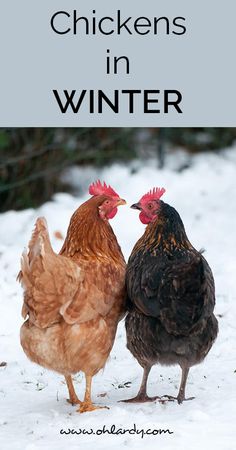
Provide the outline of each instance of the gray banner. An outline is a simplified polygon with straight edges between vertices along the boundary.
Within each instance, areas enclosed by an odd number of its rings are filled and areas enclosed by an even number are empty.
[[[224,2],[178,0],[148,0],[138,4],[137,0],[103,0],[69,1],[53,0],[42,2],[29,0],[1,1],[0,33],[1,51],[0,94],[0,126],[9,127],[20,126],[162,126],[236,126],[235,106],[236,102],[235,73],[236,2],[228,0]],[[70,100],[67,106],[66,95],[72,97],[73,90],[73,108]]]

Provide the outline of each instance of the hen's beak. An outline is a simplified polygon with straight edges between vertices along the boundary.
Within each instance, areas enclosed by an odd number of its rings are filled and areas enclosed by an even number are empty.
[[[136,203],[130,206],[132,207],[130,208],[134,209],[141,210],[141,208],[140,203]]]
[[[126,203],[127,202],[123,199],[119,199],[116,204],[116,206],[125,205]]]

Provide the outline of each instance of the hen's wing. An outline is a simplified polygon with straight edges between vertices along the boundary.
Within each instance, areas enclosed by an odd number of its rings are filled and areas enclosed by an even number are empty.
[[[81,269],[74,261],[67,257],[61,255],[57,255],[52,249],[48,233],[46,220],[40,217],[36,222],[35,228],[29,243],[29,252],[24,252],[22,256],[21,265],[21,269],[18,278],[24,289],[24,302],[22,310],[22,314],[25,319],[28,314],[31,322],[41,328],[45,328],[64,319],[68,324],[79,323],[96,318],[100,314],[105,316],[112,306],[109,301],[106,294],[97,287],[87,272]]]
[[[215,302],[214,287],[214,283],[212,274],[208,265],[201,255],[192,252],[186,256],[185,260],[180,262],[174,267],[167,267],[165,272],[159,289],[160,307],[160,321],[165,324],[166,330],[172,334],[181,335],[187,335],[196,331],[203,325],[213,311]]]
[[[160,306],[158,296],[158,290],[161,282],[163,269],[159,261],[154,257],[148,255],[140,260],[140,255],[134,255],[130,259],[128,263],[126,275],[126,281],[128,297],[128,301],[127,304],[132,308],[132,302],[139,311],[148,316],[158,317],[160,312]]]
[[[67,306],[61,308],[61,312],[67,323],[81,323],[90,320],[95,319],[100,316],[106,316],[116,301],[120,303],[124,295],[123,291],[124,277],[124,269],[118,267],[110,269],[110,263],[102,265],[94,261],[90,261],[90,267],[83,271],[84,276],[79,285],[78,290],[72,302]]]
[[[131,295],[134,304],[143,314],[158,318],[169,333],[186,335],[196,327],[201,319],[208,316],[213,310],[215,301],[214,292],[214,281],[209,267],[207,263],[201,255],[194,252],[184,252],[181,258],[175,258],[171,260],[164,259],[157,261],[157,258],[148,257],[138,282],[136,277],[136,290],[132,290]]]

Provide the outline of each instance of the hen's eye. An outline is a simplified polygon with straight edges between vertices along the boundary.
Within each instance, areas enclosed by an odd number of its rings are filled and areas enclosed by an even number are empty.
[[[153,208],[153,205],[152,204],[148,204],[148,208],[151,209]]]
[[[107,205],[111,202],[108,200],[106,200],[105,203]]]

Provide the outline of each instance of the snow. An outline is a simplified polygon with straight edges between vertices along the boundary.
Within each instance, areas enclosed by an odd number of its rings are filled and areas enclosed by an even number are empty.
[[[136,394],[141,380],[142,369],[126,348],[124,322],[120,323],[112,352],[104,370],[94,377],[92,395],[95,402],[110,407],[81,415],[76,412],[76,408],[66,403],[67,391],[63,378],[32,363],[27,359],[19,343],[19,329],[22,323],[21,313],[22,291],[16,279],[19,268],[19,261],[23,248],[27,245],[36,217],[44,215],[47,219],[54,249],[58,251],[63,243],[53,235],[58,230],[65,236],[71,214],[88,196],[85,189],[74,196],[63,193],[57,194],[53,199],[36,210],[31,209],[19,212],[10,211],[0,215],[0,364],[3,360],[8,364],[0,368],[0,448],[4,450],[21,450],[62,449],[68,446],[71,450],[80,448],[87,449],[128,448],[143,449],[144,444],[150,448],[193,450],[198,449],[231,450],[235,449],[236,383],[235,345],[236,341],[236,290],[235,285],[236,263],[235,253],[236,247],[236,148],[213,154],[198,155],[191,158],[191,167],[178,173],[175,158],[167,160],[167,167],[160,172],[155,161],[136,161],[128,165],[114,165],[98,171],[73,168],[69,174],[71,181],[84,180],[85,186],[98,177],[112,185],[129,204],[138,200],[146,191],[155,186],[164,186],[167,191],[163,199],[175,207],[183,219],[188,236],[196,249],[205,248],[205,256],[212,268],[215,277],[217,300],[216,309],[220,330],[217,340],[205,361],[201,365],[191,368],[187,386],[187,395],[196,398],[181,405],[171,402],[164,404],[157,403],[129,404],[118,402]],[[145,228],[138,220],[137,212],[122,206],[111,223],[127,259],[134,244]],[[150,395],[177,394],[180,378],[180,368],[155,366],[149,376],[148,391]],[[151,435],[129,434],[81,434],[91,429],[95,432],[105,426],[108,431],[113,424],[122,430],[136,428],[140,430],[169,429],[172,433]],[[84,391],[84,378],[81,373],[75,376],[76,391],[81,398]],[[59,430],[75,429],[78,434],[61,434]]]

